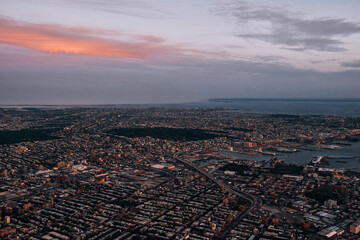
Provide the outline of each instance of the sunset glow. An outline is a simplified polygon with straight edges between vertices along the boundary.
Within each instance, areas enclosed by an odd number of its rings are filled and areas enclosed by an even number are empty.
[[[154,55],[161,55],[169,53],[176,50],[176,48],[161,45],[162,39],[154,36],[139,35],[121,34],[116,32],[104,30],[85,28],[69,28],[61,26],[35,24],[12,21],[0,19],[0,42],[13,45],[30,48],[49,53],[59,53],[76,54],[122,58],[147,59]],[[130,38],[129,42],[114,39],[99,37],[105,35]]]

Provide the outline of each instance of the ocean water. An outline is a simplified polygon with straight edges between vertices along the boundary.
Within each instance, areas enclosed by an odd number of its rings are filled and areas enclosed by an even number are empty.
[[[320,149],[316,151],[302,150],[292,153],[288,153],[276,152],[276,157],[282,159],[287,163],[300,164],[304,165],[310,161],[316,156],[327,156],[328,158],[329,165],[324,167],[340,169],[347,169],[355,171],[360,172],[360,142],[343,142],[351,145],[340,145],[341,149],[332,150],[326,149]],[[228,156],[232,158],[251,160],[255,161],[268,160],[274,156],[265,155],[258,153],[255,155],[250,155],[242,153],[226,151],[222,151],[218,153]]]
[[[195,103],[180,104],[176,104],[173,106],[178,106],[192,108],[228,108],[238,112],[249,113],[272,114],[285,114],[296,115],[300,114],[307,115],[336,115],[343,116],[360,117],[360,99],[295,99],[211,99],[207,101]]]
[[[0,108],[15,108],[20,110],[26,108],[58,109],[65,108],[75,108],[80,107],[88,108],[92,107],[97,108],[135,108],[158,107],[189,108],[224,108],[239,112],[248,113],[271,114],[285,114],[296,115],[300,114],[307,115],[335,115],[356,117],[360,117],[360,99],[208,99],[210,100],[189,103],[157,104],[120,104],[86,105],[0,105]]]

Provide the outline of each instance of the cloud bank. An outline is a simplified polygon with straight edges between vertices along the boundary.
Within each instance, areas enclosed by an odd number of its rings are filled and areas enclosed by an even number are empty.
[[[306,50],[310,50],[332,52],[345,51],[346,49],[342,46],[344,42],[336,38],[345,37],[354,34],[360,33],[360,23],[347,21],[346,19],[338,18],[315,18],[307,19],[302,14],[282,8],[262,5],[257,5],[244,1],[235,1],[225,4],[220,4],[213,10],[216,14],[228,16],[232,17],[240,25],[250,22],[262,22],[268,25],[264,33],[248,33],[236,34],[236,36],[246,39],[256,39],[278,45],[280,45],[287,49],[301,51]]]
[[[188,51],[179,47],[166,45],[163,39],[156,36],[131,34],[103,29],[99,29],[80,27],[70,27],[54,24],[38,24],[11,20],[0,18],[0,42],[13,45],[34,49],[48,53],[56,53],[77,54],[95,56],[100,56],[122,58],[145,59],[157,58],[160,56],[165,56],[178,53],[179,51]]]
[[[360,60],[356,60],[349,62],[344,62],[340,64],[344,67],[356,68],[360,68]]]

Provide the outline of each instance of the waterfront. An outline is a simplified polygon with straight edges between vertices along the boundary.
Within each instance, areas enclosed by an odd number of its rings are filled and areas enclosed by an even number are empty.
[[[228,108],[243,113],[275,114],[306,115],[331,115],[360,117],[360,101],[356,99],[352,101],[344,99],[334,100],[327,100],[315,99],[311,100],[307,99],[235,99],[226,99],[222,101],[215,101],[209,100],[208,102],[189,104],[183,104],[190,107],[219,108]]]
[[[340,168],[348,169],[356,171],[360,171],[360,142],[344,142],[352,145],[342,145],[340,149],[332,150],[320,148],[316,151],[302,150],[292,153],[277,152],[275,156],[281,159],[288,163],[301,164],[305,164],[309,162],[313,157],[318,156],[331,156],[328,159],[329,165],[328,167],[341,169]],[[239,152],[223,151],[218,152],[231,158],[244,159],[248,160],[257,161],[267,160],[272,158],[272,156],[266,155],[259,153],[255,155],[251,155]],[[342,161],[344,162],[339,162],[339,160]],[[348,158],[353,157],[355,158]]]
[[[284,159],[286,162],[293,163],[297,163],[304,164],[308,162],[315,156],[332,156],[328,159],[329,167],[349,169],[353,170],[360,171],[360,142],[350,142],[351,146],[341,146],[344,148],[334,150],[324,149],[320,149],[317,151],[300,150],[299,152],[293,153],[278,153],[279,157]],[[350,159],[345,159],[342,157],[347,157],[350,156],[357,156],[356,158]],[[341,159],[345,161],[345,163],[335,162]]]

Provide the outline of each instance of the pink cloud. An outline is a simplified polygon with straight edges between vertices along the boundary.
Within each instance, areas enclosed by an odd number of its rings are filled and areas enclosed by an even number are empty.
[[[0,18],[0,42],[17,46],[25,47],[30,49],[34,49],[48,53],[58,53],[73,54],[93,56],[100,56],[122,58],[144,59],[157,58],[160,56],[167,56],[190,50],[182,49],[181,47],[165,45],[163,39],[158,36],[123,33],[117,31],[102,29],[83,27],[71,27],[55,24],[39,24],[3,19]]]

